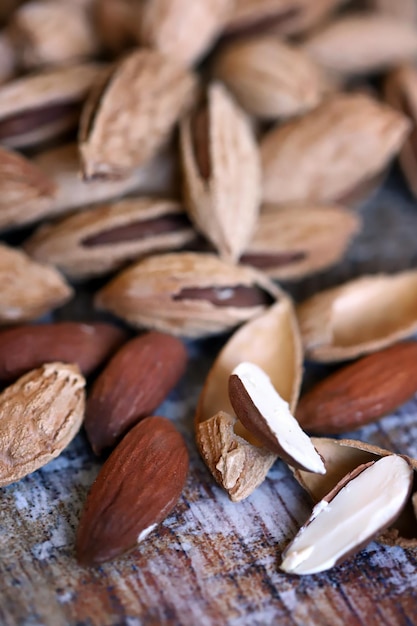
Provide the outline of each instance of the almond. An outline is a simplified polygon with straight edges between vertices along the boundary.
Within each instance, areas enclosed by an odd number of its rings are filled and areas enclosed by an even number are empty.
[[[77,535],[76,554],[78,562],[85,565],[96,565],[122,555],[137,546],[171,511],[177,503],[186,480],[188,469],[188,454],[184,440],[171,422],[164,417],[148,417],[133,428],[125,437],[109,457],[99,473],[89,493],[81,517]]]
[[[344,477],[326,497],[317,504],[308,520],[284,552],[281,568],[288,573],[300,574],[310,574],[325,571],[357,552],[398,518],[408,499],[412,488],[413,480],[412,467],[405,458],[397,455],[391,455],[358,467],[351,474]]]
[[[0,380],[11,381],[33,369],[49,362],[58,361],[77,364],[84,376],[88,376],[113,352],[119,347],[126,337],[126,333],[115,326],[105,323],[56,322],[52,323],[20,326],[5,330],[0,333]]]
[[[111,447],[139,420],[151,414],[160,405],[182,376],[186,368],[187,354],[185,347],[180,340],[170,335],[153,331],[146,333],[128,342],[116,353],[95,382],[88,399],[85,423],[88,438],[95,453],[99,454],[104,450]]]
[[[326,434],[341,433],[361,427],[393,411],[410,398],[417,390],[417,342],[404,342],[367,356],[337,371],[315,386],[301,398],[296,411],[297,420],[304,429],[315,434]]]

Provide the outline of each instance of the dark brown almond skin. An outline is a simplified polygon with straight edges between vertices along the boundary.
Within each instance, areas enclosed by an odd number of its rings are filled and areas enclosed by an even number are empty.
[[[146,418],[132,428],[112,453],[103,466],[90,490],[80,521],[76,543],[76,557],[79,563],[85,565],[98,565],[106,561],[119,557],[137,546],[139,534],[164,520],[178,502],[187,477],[189,460],[186,446],[183,438],[172,423],[164,417],[155,416]]]
[[[37,368],[46,363],[57,361],[77,364],[85,377],[93,372],[122,345],[127,338],[126,332],[111,324],[101,323],[55,322],[46,324],[17,326],[0,332],[0,381],[12,382],[29,371]]]
[[[163,332],[151,331],[130,340],[116,353],[96,380],[87,401],[86,417],[84,423],[88,439],[95,453],[99,454],[105,450],[114,446],[121,437],[139,420],[150,415],[164,400],[185,372],[187,361],[187,353],[184,344],[177,338]]]
[[[410,398],[417,390],[417,342],[410,341],[395,345],[365,357],[337,371],[311,389],[301,398],[296,411],[296,417],[303,429],[315,434],[334,434],[341,433],[359,428],[391,412]]]

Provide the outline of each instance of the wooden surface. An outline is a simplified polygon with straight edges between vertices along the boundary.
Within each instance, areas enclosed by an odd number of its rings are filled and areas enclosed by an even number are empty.
[[[215,354],[226,338],[222,337],[188,344],[190,361],[186,378],[158,411],[174,420],[187,440],[191,461],[190,475],[181,500],[174,513],[128,557],[96,569],[79,568],[74,560],[73,545],[80,511],[87,492],[99,468],[81,433],[62,456],[28,478],[1,490],[0,519],[0,626],[140,626],[178,625],[191,626],[264,626],[345,625],[388,626],[417,624],[417,550],[390,548],[373,542],[356,557],[326,573],[298,578],[281,573],[279,567],[281,552],[309,514],[311,503],[282,462],[276,462],[262,486],[244,502],[232,504],[212,479],[198,455],[193,438],[193,411],[205,376]],[[395,181],[364,210],[365,228],[341,266],[291,289],[296,298],[364,272],[393,271],[417,265],[417,205],[397,191]],[[348,435],[417,457],[417,403],[414,399],[391,415],[372,425]],[[67,305],[60,317],[83,318],[88,295],[80,303]]]

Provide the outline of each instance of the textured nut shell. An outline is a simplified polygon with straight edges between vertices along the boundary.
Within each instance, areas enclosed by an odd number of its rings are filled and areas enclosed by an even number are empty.
[[[10,21],[8,29],[19,53],[21,63],[26,69],[44,65],[66,63],[95,55],[98,51],[98,45],[92,25],[86,10],[76,3],[56,2],[42,2],[32,0],[17,10]]]
[[[28,321],[35,319],[55,308],[62,305],[72,297],[73,291],[57,270],[47,265],[38,263],[32,260],[24,253],[16,248],[11,248],[1,243],[0,248],[0,290],[2,295],[0,303],[0,324],[4,324]]]
[[[339,5],[343,4],[344,0],[236,0],[234,11],[227,25],[226,32],[233,33],[247,32],[263,30],[287,35],[301,33],[311,28],[321,21]]]
[[[414,128],[417,122],[417,70],[411,65],[403,65],[394,70],[387,76],[384,87],[384,93],[387,101],[391,106],[405,114],[412,120]],[[400,164],[408,185],[414,196],[417,196],[417,144],[415,131],[413,131],[406,140],[403,145],[399,155]]]
[[[75,209],[79,209],[87,205],[106,201],[120,197],[134,191],[146,195],[177,197],[178,173],[176,158],[172,150],[168,147],[159,153],[150,161],[143,166],[135,169],[127,177],[111,180],[84,181],[79,174],[79,164],[78,149],[76,144],[68,144],[40,153],[33,161],[49,178],[55,186],[55,192],[53,197],[32,202],[27,207],[26,213],[17,215],[12,203],[8,211],[4,210],[0,215],[0,228],[6,228],[13,225],[33,222],[48,217],[60,215]]]
[[[173,424],[163,417],[149,417],[138,424],[126,435],[107,460],[98,475],[89,493],[81,518],[77,534],[76,549],[77,560],[81,563],[89,565],[98,564],[117,557],[134,548],[141,539],[141,534],[162,521],[172,511],[180,496],[188,473],[188,454],[184,440]]]
[[[313,437],[312,442],[324,460],[326,467],[326,475],[314,474],[300,470],[295,470],[294,475],[297,480],[309,493],[313,500],[317,502],[330,492],[340,480],[362,464],[377,460],[382,457],[394,453],[369,443],[356,440]],[[396,545],[406,548],[413,548],[417,546],[417,535],[410,536],[410,531],[415,534],[415,518],[412,508],[412,497],[401,515],[390,528],[386,529],[378,538],[380,542],[389,545]],[[417,460],[409,457],[405,457],[415,472],[417,471]]]
[[[99,454],[105,449],[113,447],[121,437],[138,421],[152,414],[165,399],[184,374],[187,362],[187,354],[184,344],[178,339],[167,334],[151,331],[129,341],[116,353],[95,381],[88,398],[85,422],[85,427],[89,441],[95,453]]]
[[[233,0],[206,0],[200,3],[193,0],[155,0],[144,4],[138,30],[139,39],[142,45],[154,48],[185,65],[190,65],[194,63],[209,50],[222,28],[231,11],[233,4]]]
[[[210,172],[208,181],[201,175],[193,148],[191,121],[190,117],[182,126],[181,141],[185,194],[185,203],[191,218],[198,229],[214,244],[221,256],[227,260],[236,260],[248,243],[254,231],[260,205],[261,179],[259,152],[248,121],[244,114],[231,98],[225,88],[219,84],[212,84],[208,91],[208,145]]]
[[[196,435],[200,453],[208,468],[215,479],[227,492],[232,501],[237,502],[246,498],[262,483],[276,459],[276,455],[265,448],[256,446],[237,434],[234,429],[238,422],[236,418],[222,411],[221,411],[211,418],[196,425]]]
[[[39,168],[35,164],[18,153],[0,147],[0,186],[1,190],[0,201],[0,227],[5,226],[9,227],[25,219],[33,204],[45,207],[51,200],[55,192],[55,186],[52,180]]]
[[[417,390],[417,341],[396,344],[365,357],[336,371],[320,382],[302,396],[297,408],[296,417],[302,428],[313,434],[326,434],[341,433],[353,430],[378,419],[394,410],[409,399]]]
[[[261,211],[253,239],[241,258],[241,262],[258,267],[274,279],[285,280],[299,279],[329,267],[342,258],[353,237],[360,231],[361,219],[359,215],[338,206],[318,206],[314,205],[301,206],[265,205]]]
[[[85,399],[84,394],[85,381],[76,366],[59,363],[49,363],[38,369],[33,370],[5,389],[0,395],[0,443],[1,449],[0,472],[0,486],[10,484],[35,471],[59,455],[75,436],[80,428],[84,414]]]
[[[343,285],[320,292],[299,305],[296,310],[306,357],[312,360],[326,362],[338,361],[357,357],[386,347],[413,334],[417,329],[417,271],[407,271],[392,275],[381,274],[373,276],[364,276],[348,282]]]
[[[303,45],[305,51],[316,61],[327,69],[350,75],[367,74],[383,70],[404,61],[417,57],[417,30],[413,25],[403,21],[393,19],[393,17],[375,13],[351,14],[329,23],[320,31],[312,35]]]
[[[239,500],[248,496],[264,479],[277,456],[260,446],[237,419],[232,416],[233,412],[228,393],[228,379],[235,366],[242,361],[250,361],[263,368],[282,397],[289,403],[292,410],[296,407],[302,377],[302,351],[298,329],[291,301],[282,293],[279,302],[235,332],[218,355],[207,377],[199,399],[195,417],[196,442],[202,456],[216,480],[225,488],[232,500]]]
[[[116,350],[126,338],[125,332],[113,325],[105,323],[56,322],[58,323],[35,324],[20,326],[4,330],[0,334],[0,380],[11,381],[33,369],[49,362],[57,361],[76,364],[84,376],[88,376],[92,372]]]
[[[163,332],[192,337],[199,337],[222,332],[229,330],[261,313],[266,308],[261,305],[240,307],[234,306],[216,306],[204,299],[174,299],[183,289],[232,287],[238,285],[259,287],[273,298],[280,298],[281,292],[266,276],[249,267],[232,265],[211,254],[188,253],[184,252],[151,256],[130,266],[97,293],[95,301],[97,307],[108,310],[121,317],[134,326],[154,328]]]
[[[140,197],[128,199],[82,211],[58,222],[41,226],[25,243],[24,248],[35,259],[56,265],[66,275],[74,279],[84,279],[104,274],[121,267],[129,261],[154,253],[179,248],[195,239],[195,232],[189,223],[168,232],[164,232],[153,236],[149,234],[136,240],[124,241],[117,243],[87,246],[83,243],[87,238],[125,226],[166,217],[183,216],[184,212],[180,204],[169,200],[161,200]]]
[[[261,155],[263,167],[263,196],[265,202],[282,203],[336,200],[379,172],[385,167],[400,148],[409,129],[409,124],[405,117],[394,110],[362,94],[338,94],[327,100],[313,111],[300,118],[272,130],[265,135],[261,143]]]
[[[126,173],[148,161],[167,140],[174,125],[192,104],[195,94],[196,80],[194,75],[156,51],[142,49],[132,53],[117,64],[108,77],[104,90],[98,94],[93,89],[83,112],[80,125],[80,149],[84,175],[89,178],[99,175],[108,176]],[[122,100],[123,107],[119,108]]]
[[[81,103],[85,98],[90,87],[103,70],[102,66],[92,63],[86,63],[42,71],[19,78],[0,86],[0,120],[5,121],[9,117],[28,112],[40,110],[52,105],[75,103]],[[23,147],[37,144],[53,137],[74,126],[75,117],[72,113],[70,116],[50,123],[32,131],[9,137],[2,138],[2,143],[12,147]]]
[[[265,119],[286,118],[303,113],[316,106],[320,101],[327,86],[322,73],[313,61],[302,51],[271,36],[264,36],[239,40],[220,50],[215,60],[214,71],[215,76],[226,84],[242,107],[252,115]]]

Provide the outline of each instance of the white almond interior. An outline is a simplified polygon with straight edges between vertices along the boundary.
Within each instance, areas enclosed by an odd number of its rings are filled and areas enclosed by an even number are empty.
[[[345,556],[362,546],[397,517],[407,500],[412,479],[412,469],[402,457],[395,455],[390,455],[380,459],[346,484],[329,503],[323,500],[316,505],[308,522],[299,532],[284,553],[284,559],[280,567],[286,572],[300,575],[321,572],[331,568]]]
[[[242,362],[231,372],[240,379],[255,406],[266,422],[270,430],[283,450],[297,462],[311,472],[325,474],[326,470],[323,462],[307,434],[302,430],[298,422],[291,413],[288,404],[277,392],[268,376],[259,366],[249,362]]]

